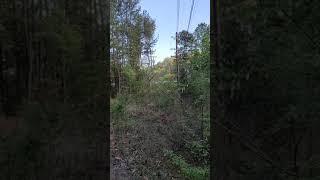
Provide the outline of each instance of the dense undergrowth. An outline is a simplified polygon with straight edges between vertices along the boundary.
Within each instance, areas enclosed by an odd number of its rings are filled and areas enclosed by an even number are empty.
[[[155,178],[170,178],[174,177],[180,179],[208,179],[209,175],[208,165],[209,151],[208,141],[209,131],[209,115],[208,111],[201,113],[197,112],[192,105],[186,105],[182,106],[177,98],[176,87],[174,81],[165,81],[161,80],[149,86],[150,90],[145,88],[138,95],[123,94],[111,99],[111,114],[112,124],[118,142],[125,157],[130,157],[129,165],[136,176],[141,177],[143,176]],[[206,127],[201,129],[201,125]]]
[[[110,44],[111,70],[111,121],[116,143],[132,172],[135,176],[153,179],[208,179],[209,155],[209,111],[210,107],[209,102],[209,64],[210,44],[209,40],[210,26],[204,23],[199,23],[193,33],[183,30],[177,34],[177,58],[167,58],[155,65],[152,57],[157,40],[155,36],[156,22],[150,15],[139,6],[139,0],[124,2],[111,0],[111,40]],[[124,14],[132,14],[130,20]]]
[[[200,180],[208,178],[209,174],[209,168],[207,167],[197,167],[193,166],[186,162],[186,160],[180,155],[178,155],[172,151],[165,151],[165,155],[170,159],[172,163],[180,172],[184,177],[189,179]]]

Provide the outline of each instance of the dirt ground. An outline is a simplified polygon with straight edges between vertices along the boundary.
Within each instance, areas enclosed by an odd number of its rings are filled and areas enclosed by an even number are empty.
[[[110,179],[113,180],[128,180],[133,179],[133,177],[130,172],[129,167],[128,169],[127,163],[124,159],[123,154],[122,156],[117,146],[116,141],[114,136],[113,129],[111,129],[110,139],[111,147],[111,159],[110,164],[111,162],[110,168],[111,166],[110,173]]]
[[[111,134],[110,138],[111,146],[111,179],[140,179],[144,180],[153,179],[183,179],[179,174],[176,169],[172,168],[167,158],[164,154],[164,150],[172,150],[177,144],[177,136],[184,137],[177,134],[180,130],[175,125],[174,121],[177,117],[173,117],[169,114],[148,109],[140,108],[132,108],[129,112],[129,119],[132,121],[128,127],[124,128],[111,128]]]

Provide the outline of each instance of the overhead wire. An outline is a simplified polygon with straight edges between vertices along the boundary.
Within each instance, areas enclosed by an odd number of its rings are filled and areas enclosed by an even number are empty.
[[[198,6],[197,2],[199,1],[195,1],[194,3],[193,12],[191,18],[192,19],[194,19],[197,12],[197,4]],[[190,24],[191,24],[191,23],[190,22]]]
[[[177,0],[177,23],[176,32],[178,32],[179,28],[179,18],[180,4],[180,0]]]
[[[192,13],[194,8],[194,0],[192,0],[192,3],[190,12],[188,24],[187,31],[189,31],[190,24],[191,20]]]
[[[176,64],[177,72],[177,78],[176,76],[177,80],[177,84],[179,82],[178,71],[179,73],[178,60],[178,36],[179,24],[179,20],[180,4],[180,0],[177,0],[177,26],[175,38],[176,42],[175,55]]]

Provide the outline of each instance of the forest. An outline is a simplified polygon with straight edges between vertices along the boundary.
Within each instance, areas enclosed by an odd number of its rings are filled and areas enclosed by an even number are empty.
[[[154,55],[158,38],[156,34],[157,26],[155,19],[141,7],[138,0],[0,0],[0,179],[53,179],[154,179],[279,180],[315,180],[320,178],[320,143],[319,139],[320,85],[319,57],[320,43],[320,1],[313,0],[211,0],[211,24],[199,23],[193,31],[180,30],[176,34],[176,53],[155,64]]]
[[[154,179],[209,179],[209,124],[210,120],[209,91],[210,80],[209,76],[210,32],[209,25],[202,23],[197,26],[194,32],[183,30],[177,33],[177,58],[169,57],[155,65],[154,58],[155,45],[157,41],[155,31],[157,26],[154,19],[139,4],[138,0],[129,1],[115,0],[111,2],[110,34],[111,102],[110,106],[111,116],[111,178],[120,177],[124,179],[137,179],[141,178]]]

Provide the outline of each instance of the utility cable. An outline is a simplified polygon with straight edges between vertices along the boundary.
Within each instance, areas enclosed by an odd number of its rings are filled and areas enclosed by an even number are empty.
[[[192,0],[192,4],[189,17],[188,26],[187,31],[189,31],[190,24],[191,20],[192,13],[194,8],[194,0]]]
[[[177,23],[176,32],[178,32],[179,26],[179,18],[180,4],[180,0],[177,0]]]

